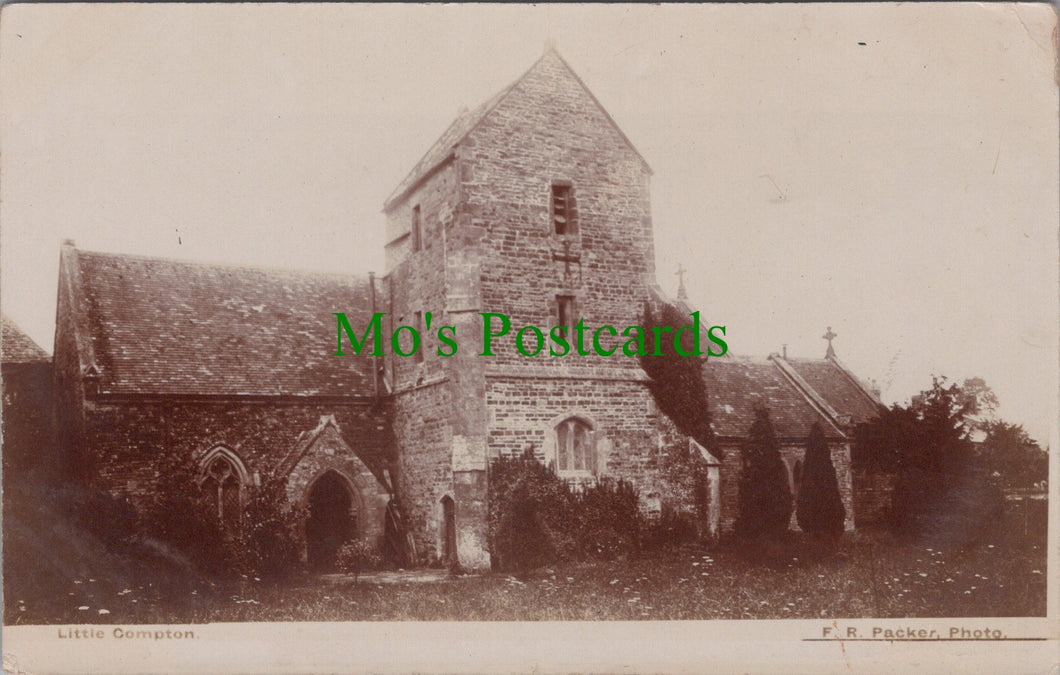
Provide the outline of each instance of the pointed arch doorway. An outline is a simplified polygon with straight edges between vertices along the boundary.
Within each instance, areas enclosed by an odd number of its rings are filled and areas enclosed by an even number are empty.
[[[358,536],[356,500],[348,481],[335,471],[328,471],[314,482],[308,494],[308,517],[306,521],[306,546],[307,564],[310,572],[325,573],[337,571],[337,554],[342,545]]]

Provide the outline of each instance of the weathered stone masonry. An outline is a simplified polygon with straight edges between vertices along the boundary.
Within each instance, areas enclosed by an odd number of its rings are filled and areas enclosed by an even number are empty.
[[[381,278],[262,270],[83,252],[64,245],[61,261],[54,364],[60,434],[68,464],[84,478],[112,492],[143,496],[158,484],[150,461],[163,451],[197,456],[223,446],[253,484],[255,474],[276,470],[286,475],[289,497],[303,501],[325,475],[339,475],[350,494],[361,536],[378,542],[390,489],[396,493],[415,546],[415,563],[489,568],[486,498],[489,460],[531,451],[573,482],[608,476],[628,480],[639,490],[645,512],[693,509],[686,488],[669,484],[667,457],[689,451],[709,465],[709,514],[697,514],[710,534],[734,522],[741,449],[757,406],[770,407],[792,475],[812,423],[825,427],[851,527],[854,515],[849,460],[849,422],[871,416],[879,404],[830,353],[824,361],[719,357],[704,365],[714,429],[726,454],[722,463],[686,438],[657,410],[636,357],[599,354],[525,357],[516,351],[516,331],[529,324],[543,331],[581,319],[591,327],[640,325],[645,303],[675,302],[683,314],[694,310],[684,301],[667,299],[655,282],[649,166],[570,67],[551,49],[517,81],[453,123],[386,200],[386,270]],[[386,356],[335,356],[335,311],[343,311],[360,338],[375,312],[386,312],[381,338]],[[482,356],[482,312],[502,313],[511,319],[511,332],[493,343],[494,356]],[[422,338],[419,355],[394,356],[389,337],[401,325],[416,327]],[[459,351],[451,357],[436,355],[441,326],[453,326]],[[403,331],[402,351],[413,347],[408,331]],[[621,346],[619,335],[604,346]]]

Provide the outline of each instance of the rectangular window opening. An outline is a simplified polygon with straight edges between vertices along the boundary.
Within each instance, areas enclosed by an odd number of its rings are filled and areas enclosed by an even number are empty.
[[[567,334],[577,321],[575,314],[575,297],[572,295],[557,295],[557,326],[562,327],[564,334]]]
[[[412,248],[413,252],[417,252],[423,249],[421,210],[420,204],[413,207],[412,216],[411,232],[412,240]]]
[[[577,224],[574,215],[572,192],[571,185],[562,183],[552,184],[551,208],[553,228],[556,235],[572,235],[577,234]]]

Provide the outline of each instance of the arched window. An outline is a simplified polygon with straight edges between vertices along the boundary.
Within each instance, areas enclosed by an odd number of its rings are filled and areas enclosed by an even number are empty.
[[[575,416],[564,420],[557,424],[555,428],[556,436],[556,469],[558,474],[562,476],[591,476],[596,474],[596,465],[593,428],[585,421]]]
[[[203,468],[200,480],[200,486],[209,504],[221,523],[227,528],[238,527],[241,519],[242,507],[242,491],[246,476],[246,472],[238,458],[226,448],[218,447],[208,453],[203,461]]]

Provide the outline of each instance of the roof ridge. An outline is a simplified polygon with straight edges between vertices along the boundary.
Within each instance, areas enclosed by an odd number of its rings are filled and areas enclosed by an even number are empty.
[[[289,274],[299,276],[305,276],[328,277],[350,279],[366,279],[375,272],[367,271],[360,274],[314,270],[305,268],[289,268],[267,265],[243,264],[227,262],[215,262],[150,255],[107,252],[103,251],[91,251],[80,249],[75,249],[80,256],[172,263],[191,266],[243,270],[254,270],[268,273]]]

